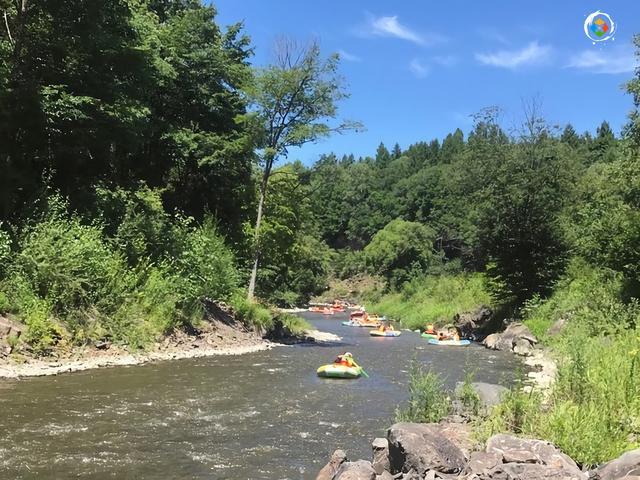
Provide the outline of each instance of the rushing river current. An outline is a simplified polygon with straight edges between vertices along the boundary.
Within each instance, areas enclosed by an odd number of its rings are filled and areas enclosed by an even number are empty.
[[[304,314],[319,329],[343,336],[342,345],[278,347],[272,350],[238,356],[222,356],[89,371],[58,376],[0,381],[0,479],[215,479],[313,479],[332,451],[343,447],[351,459],[370,458],[370,441],[391,425],[395,408],[406,400],[407,371],[413,356],[444,375],[449,386],[462,379],[465,369],[476,371],[476,381],[511,384],[521,364],[510,354],[490,351],[475,345],[465,348],[431,346],[416,333],[405,332],[398,338],[371,338],[367,329],[344,327],[339,322],[347,317],[339,314],[325,319],[318,315]],[[315,375],[315,369],[348,349],[371,376],[355,380],[320,379]]]

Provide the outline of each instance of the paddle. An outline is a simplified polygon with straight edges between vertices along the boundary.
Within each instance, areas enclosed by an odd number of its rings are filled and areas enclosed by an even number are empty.
[[[353,365],[360,369],[361,373],[366,377],[364,378],[369,378],[369,376],[365,370],[360,366],[352,359]]]

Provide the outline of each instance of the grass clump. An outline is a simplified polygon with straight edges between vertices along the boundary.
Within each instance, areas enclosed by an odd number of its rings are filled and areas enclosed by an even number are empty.
[[[452,404],[450,396],[446,392],[442,378],[438,373],[426,368],[420,364],[414,359],[411,364],[409,375],[409,397],[407,406],[397,409],[395,415],[396,422],[421,422],[425,423],[438,422],[452,412]]]
[[[398,293],[391,293],[374,300],[368,309],[401,321],[404,326],[411,329],[418,329],[429,323],[440,325],[447,323],[458,313],[471,310],[481,305],[490,305],[491,297],[486,289],[483,275],[475,273],[454,275],[430,276],[416,279],[406,283]]]
[[[558,373],[547,399],[537,394],[525,394],[515,388],[483,425],[488,434],[506,431],[546,439],[554,443],[582,465],[591,466],[613,459],[625,451],[640,447],[640,327],[640,307],[635,299],[625,300],[624,283],[619,275],[606,270],[597,269],[574,261],[552,296],[546,301],[531,305],[525,312],[525,321],[549,346],[558,363]],[[565,327],[553,337],[547,335],[547,328],[559,318],[567,319]]]
[[[480,415],[482,408],[482,403],[479,395],[473,386],[474,372],[467,372],[462,383],[462,384],[455,394],[465,412],[474,417]]]

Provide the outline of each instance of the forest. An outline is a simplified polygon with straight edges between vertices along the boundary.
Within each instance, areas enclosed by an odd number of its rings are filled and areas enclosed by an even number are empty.
[[[556,398],[563,411],[535,422],[528,415],[531,399],[517,399],[496,425],[551,436],[584,462],[608,458],[637,441],[640,430],[639,377],[640,259],[640,71],[625,86],[635,105],[623,133],[616,135],[605,119],[590,132],[578,132],[570,125],[549,125],[536,99],[524,103],[519,127],[505,128],[499,108],[490,106],[476,114],[471,131],[456,130],[443,139],[428,138],[407,146],[379,144],[374,157],[327,153],[310,166],[295,160],[295,148],[339,132],[357,135],[358,122],[340,119],[338,105],[348,94],[339,74],[339,55],[324,54],[318,44],[283,41],[271,65],[252,66],[252,42],[240,23],[223,29],[216,22],[216,8],[194,0],[146,0],[19,2],[0,0],[5,25],[0,30],[0,313],[12,314],[28,327],[24,339],[36,355],[49,355],[56,349],[105,339],[141,349],[171,331],[200,322],[204,297],[228,301],[251,322],[268,327],[273,320],[267,307],[302,305],[326,291],[332,281],[362,276],[379,276],[382,287],[364,294],[366,299],[413,328],[428,320],[444,323],[460,310],[488,302],[506,318],[523,320],[545,341],[564,345],[566,382]],[[601,400],[610,406],[605,435],[575,437],[576,425],[553,424],[582,414],[600,417]],[[545,337],[548,326],[560,319],[570,319],[570,327],[560,340]],[[620,363],[615,376],[602,367],[611,357]],[[583,338],[583,351],[565,340]],[[605,376],[620,387],[602,388]],[[609,337],[608,354],[597,338]],[[615,403],[603,398],[618,391]]]

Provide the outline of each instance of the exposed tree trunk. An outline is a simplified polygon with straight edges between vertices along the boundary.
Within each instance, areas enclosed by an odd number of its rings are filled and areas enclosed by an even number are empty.
[[[260,246],[259,238],[264,206],[266,195],[266,191],[271,168],[270,166],[264,168],[265,169],[261,186],[256,221],[254,235],[254,259],[248,289],[248,299],[253,300],[254,296],[261,251]]]

